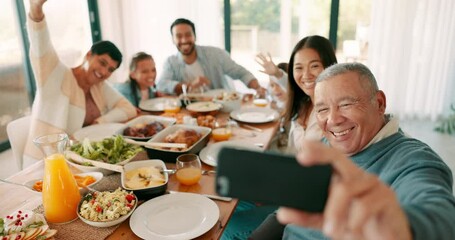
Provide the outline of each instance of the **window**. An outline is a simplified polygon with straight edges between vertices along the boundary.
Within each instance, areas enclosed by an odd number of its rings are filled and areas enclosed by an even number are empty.
[[[28,95],[25,83],[24,66],[24,54],[21,42],[18,20],[16,14],[16,7],[12,4],[16,1],[3,1],[0,10],[0,96],[0,142],[7,141],[6,126],[9,122],[26,114],[30,111]]]
[[[328,38],[329,31],[330,9],[331,0],[312,1],[304,0],[297,1],[289,0],[253,0],[247,1],[231,0],[231,15],[232,21],[231,32],[232,46],[231,55],[234,60],[252,72],[264,87],[268,84],[268,77],[259,71],[260,67],[255,61],[255,55],[260,52],[266,53],[269,52],[274,60],[275,64],[282,62],[288,62],[290,55],[295,44],[302,38],[309,35],[320,35]]]
[[[368,55],[369,31],[371,19],[371,0],[345,0],[340,2],[340,7],[338,23],[337,57],[339,62],[344,62],[353,61],[366,63],[367,57]]]
[[[2,144],[8,140],[6,132],[6,125],[11,121],[30,113],[31,106],[27,86],[30,80],[26,75],[26,69],[25,59],[28,53],[24,54],[22,37],[19,27],[24,23],[19,23],[19,19],[16,15],[18,1],[2,1],[2,8],[0,8],[0,119],[0,142]],[[83,57],[91,45],[91,37],[87,3],[83,1],[75,0],[67,1],[49,1],[44,4],[45,12],[50,31],[52,41],[62,61],[68,66],[73,67],[81,63]],[[24,1],[26,12],[28,12],[29,6],[29,1]]]
[[[44,6],[45,13],[50,32],[50,36],[58,55],[64,64],[70,67],[74,67],[82,63],[83,58],[90,48],[92,43],[87,1],[71,0],[66,1],[47,1]],[[29,7],[29,1],[24,1],[27,14]]]

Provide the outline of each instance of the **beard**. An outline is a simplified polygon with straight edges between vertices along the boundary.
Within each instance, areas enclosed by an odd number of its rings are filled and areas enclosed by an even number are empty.
[[[193,44],[191,44],[190,48],[186,51],[182,50],[181,47],[177,46],[178,51],[183,55],[186,55],[187,56],[192,54],[195,50],[195,45]]]

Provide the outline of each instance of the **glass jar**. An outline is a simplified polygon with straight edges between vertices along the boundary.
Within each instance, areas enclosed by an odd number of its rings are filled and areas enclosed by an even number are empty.
[[[45,156],[45,169],[44,173],[42,194],[44,211],[45,216],[48,222],[55,223],[65,223],[77,219],[77,207],[81,198],[78,186],[66,162],[63,154],[69,141],[67,134],[61,133],[63,134],[52,134],[39,137],[34,140],[34,144],[39,147]]]

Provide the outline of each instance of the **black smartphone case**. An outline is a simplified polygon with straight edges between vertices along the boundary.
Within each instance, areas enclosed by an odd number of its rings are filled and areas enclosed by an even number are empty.
[[[219,151],[218,159],[216,183],[216,190],[219,195],[268,204],[291,207],[310,212],[322,212],[324,208],[328,195],[328,191],[332,170],[329,165],[322,165],[307,167],[301,166],[293,156],[270,152],[260,152],[225,147]]]

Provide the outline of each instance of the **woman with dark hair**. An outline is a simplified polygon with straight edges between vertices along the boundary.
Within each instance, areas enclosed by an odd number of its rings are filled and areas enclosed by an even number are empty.
[[[55,133],[66,132],[69,136],[83,127],[94,124],[99,124],[115,122],[124,122],[136,116],[137,112],[132,104],[114,89],[106,81],[122,63],[122,54],[115,44],[109,41],[101,41],[94,43],[81,62],[76,67],[67,67],[59,58],[57,52],[52,43],[43,6],[47,0],[29,0],[30,6],[27,21],[27,29],[30,42],[30,49],[29,53],[37,88],[31,115],[30,129],[24,152],[24,160],[27,165],[43,158],[42,152],[34,145],[32,140],[39,136]]]
[[[163,95],[159,93],[155,90],[156,69],[154,60],[152,56],[144,52],[138,52],[132,57],[129,67],[129,79],[124,83],[119,84],[115,86],[117,90],[123,94],[132,104],[138,107],[141,100],[145,100]]]
[[[315,35],[306,37],[299,41],[294,48],[289,61],[288,74],[288,98],[285,116],[287,121],[291,123],[288,141],[288,152],[295,153],[301,148],[300,142],[304,139],[313,139],[320,140],[322,137],[322,132],[317,124],[316,116],[313,107],[314,90],[317,77],[326,68],[337,63],[334,49],[328,39]],[[247,239],[259,239],[263,240],[272,239],[281,239],[285,226],[278,222],[276,216],[275,212],[268,215],[266,219],[251,234]]]
[[[326,68],[337,63],[334,49],[329,40],[321,36],[314,35],[306,37],[299,41],[294,48],[289,61],[288,78],[288,92],[287,111],[285,115],[287,121],[291,121],[291,125],[289,133],[288,146],[288,151],[294,152],[300,149],[299,143],[305,138],[317,139],[318,140],[322,138],[322,133],[317,125],[315,113],[313,111],[313,102],[315,82],[320,73]]]

